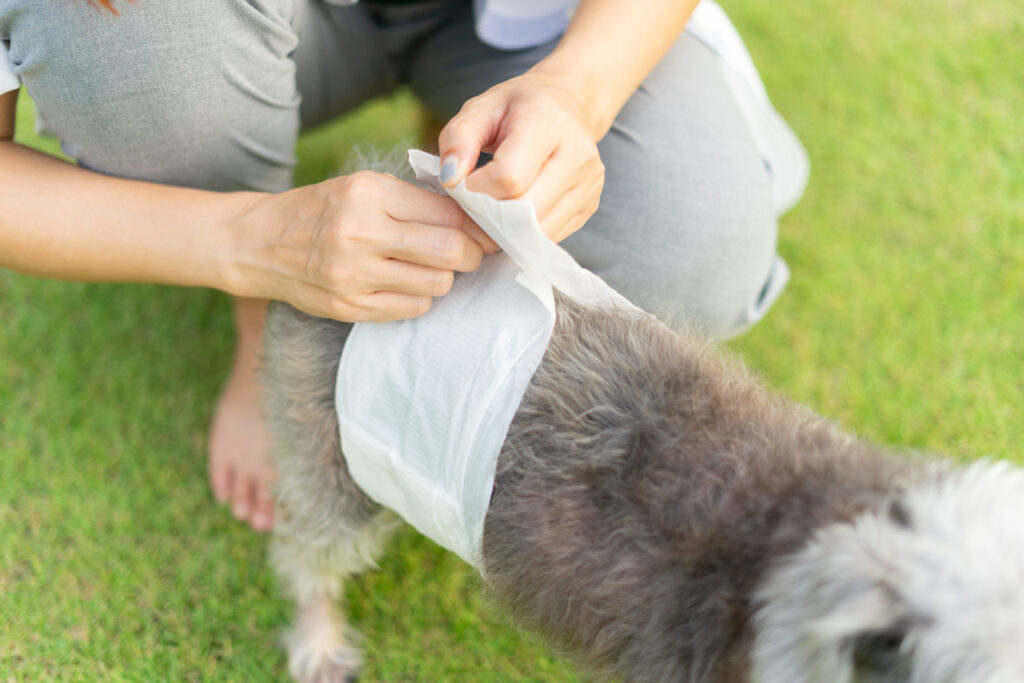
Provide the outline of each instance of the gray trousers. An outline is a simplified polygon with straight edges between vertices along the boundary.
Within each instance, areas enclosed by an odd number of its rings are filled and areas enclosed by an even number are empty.
[[[518,51],[499,51],[482,44],[473,33],[471,0],[433,0],[388,8],[334,6],[321,0],[147,0],[117,3],[119,17],[74,0],[0,0],[0,39],[9,41],[12,61],[50,130],[60,137],[66,151],[86,167],[112,175],[214,190],[280,191],[290,187],[296,139],[302,129],[326,121],[406,83],[429,111],[446,121],[469,98],[529,68],[550,51],[554,44]],[[767,171],[717,65],[717,55],[685,33],[630,99],[599,146],[607,178],[598,213],[563,245],[580,261],[637,304],[666,317],[693,320],[715,337],[727,337],[745,328],[770,305],[765,296],[775,257],[776,230]]]

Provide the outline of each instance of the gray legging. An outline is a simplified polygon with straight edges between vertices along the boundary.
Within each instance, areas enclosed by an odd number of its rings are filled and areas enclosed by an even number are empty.
[[[290,187],[296,138],[301,129],[332,118],[406,83],[430,111],[446,121],[470,97],[531,67],[554,46],[502,52],[480,43],[473,31],[471,0],[433,0],[384,8],[337,6],[318,0],[143,0],[118,3],[119,17],[79,0],[0,0],[0,39],[9,41],[12,62],[48,125],[82,166],[113,175],[215,190],[281,191]],[[669,317],[693,319],[718,338],[736,334],[764,312],[775,260],[776,224],[772,209],[769,175],[717,64],[718,57],[686,33],[625,105],[599,149],[607,170],[600,210],[563,245],[580,261],[637,304]]]

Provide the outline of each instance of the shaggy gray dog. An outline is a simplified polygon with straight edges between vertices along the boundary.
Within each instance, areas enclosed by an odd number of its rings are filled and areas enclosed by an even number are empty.
[[[735,360],[725,357],[696,335],[678,334],[644,314],[587,309],[559,296],[555,331],[504,442],[484,532],[484,564],[488,586],[524,626],[540,632],[597,677],[642,681],[801,683],[1010,683],[1024,678],[1024,474],[1006,464],[981,463],[962,468],[921,459],[897,458],[850,436],[825,420],[767,391]],[[301,681],[343,680],[358,669],[357,651],[346,642],[344,621],[334,607],[343,577],[368,567],[395,520],[351,482],[339,444],[334,392],[338,360],[350,326],[305,315],[285,305],[274,305],[268,320],[266,374],[280,479],[272,561],[299,608],[288,646],[291,671]]]

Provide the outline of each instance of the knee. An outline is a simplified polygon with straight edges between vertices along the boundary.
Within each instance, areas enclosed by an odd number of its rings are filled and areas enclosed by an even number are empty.
[[[48,130],[59,137],[66,152],[84,166],[111,175],[218,190],[254,189],[279,191],[289,185],[295,137],[298,131],[298,98],[290,54],[296,39],[283,15],[256,11],[246,2],[209,3],[191,0],[179,3],[147,3],[125,6],[117,17],[82,2],[51,11],[45,6],[27,13],[11,32],[12,53],[24,60],[19,69]]]
[[[728,191],[712,203],[704,196],[704,210],[678,208],[676,231],[665,233],[664,240],[672,243],[671,247],[650,255],[652,266],[652,307],[676,318],[683,318],[702,327],[713,339],[725,339],[738,335],[759,319],[777,295],[780,284],[785,284],[786,273],[779,271],[777,264],[777,222],[772,210],[769,181],[765,174],[763,181],[729,197]]]
[[[673,240],[654,239],[634,256],[631,272],[618,274],[619,286],[631,300],[673,326],[696,326],[715,339],[725,339],[738,335],[760,319],[773,302],[788,278],[784,263],[776,256],[776,225],[770,211],[734,216],[732,221],[716,223],[713,230],[697,230],[691,225]]]
[[[733,262],[709,268],[695,268],[674,278],[665,278],[661,296],[649,296],[650,310],[673,327],[696,326],[714,340],[726,340],[740,335],[760,321],[775,302],[788,282],[789,272],[785,263],[771,248],[754,253],[748,251],[742,254]]]
[[[595,271],[630,300],[673,325],[697,325],[716,340],[738,335],[761,317],[785,283],[787,271],[776,255],[777,226],[771,200],[770,178],[759,159],[744,156],[713,168],[693,169],[689,175],[680,174],[678,167],[655,169],[641,181],[622,179],[623,166],[608,167],[608,180],[599,211],[584,228],[563,243],[587,267]],[[644,169],[644,164],[632,164],[631,170]]]
[[[564,242],[583,264],[596,271],[637,304],[670,319],[700,326],[716,339],[737,335],[763,315],[786,280],[785,266],[775,255],[777,229],[771,189],[772,179],[745,118],[724,77],[718,56],[690,34],[684,34],[626,105],[600,146],[607,173],[599,210],[581,231]]]

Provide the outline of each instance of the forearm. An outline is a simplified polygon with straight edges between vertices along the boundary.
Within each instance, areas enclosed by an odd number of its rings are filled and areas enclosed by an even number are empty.
[[[222,194],[115,178],[87,171],[7,140],[0,140],[0,266],[46,277],[80,281],[145,282],[193,286],[209,286],[242,295],[255,294],[238,290],[240,285],[230,267],[234,235],[233,221],[244,212],[253,197],[245,193]]]
[[[447,293],[455,271],[472,271],[479,265],[483,249],[472,236],[481,232],[452,200],[385,174],[362,172],[279,193],[216,193],[115,178],[87,171],[0,138],[0,266],[43,276],[76,281],[141,282],[214,287],[242,297],[284,300],[312,314],[346,321],[399,319],[419,316],[430,307],[431,298]]]
[[[556,49],[530,71],[559,80],[571,90],[581,107],[581,114],[595,140],[602,138],[627,100],[667,52],[681,32],[699,0],[646,0],[642,3],[624,2],[620,0],[581,0],[573,20]]]

